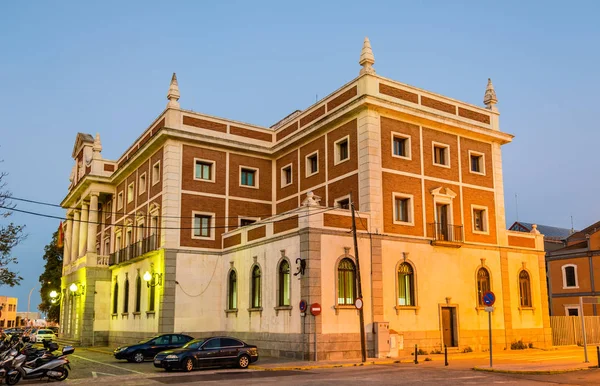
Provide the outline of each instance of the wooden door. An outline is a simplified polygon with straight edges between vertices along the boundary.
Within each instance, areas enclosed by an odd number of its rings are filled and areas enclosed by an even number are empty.
[[[443,342],[445,346],[452,347],[456,346],[455,338],[454,330],[455,332],[454,320],[455,320],[454,316],[455,308],[453,307],[442,307],[442,322]]]
[[[438,204],[436,208],[437,214],[437,220],[438,224],[437,227],[439,234],[438,236],[440,240],[448,240],[448,205],[444,204]]]

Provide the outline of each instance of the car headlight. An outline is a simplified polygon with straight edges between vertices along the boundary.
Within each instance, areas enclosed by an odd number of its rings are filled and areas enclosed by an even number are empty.
[[[129,348],[127,347],[120,347],[122,348],[118,348],[117,351],[118,352],[122,352],[127,350]]]
[[[170,354],[172,355],[168,355],[167,354],[166,359],[178,359],[177,355]]]

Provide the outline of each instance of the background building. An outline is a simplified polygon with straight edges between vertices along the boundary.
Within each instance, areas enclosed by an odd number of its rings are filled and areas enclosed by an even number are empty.
[[[0,296],[0,306],[2,307],[0,313],[0,328],[8,328],[16,326],[16,315],[18,299],[4,296]]]
[[[542,235],[534,229],[529,233],[507,231],[505,223],[501,147],[513,137],[500,131],[495,92],[489,80],[481,108],[376,75],[370,42],[366,38],[361,55],[359,76],[303,111],[296,111],[270,127],[261,127],[180,109],[177,77],[172,78],[166,108],[116,162],[102,158],[100,136],[78,133],[72,155],[74,160],[69,193],[62,203],[67,212],[62,288],[61,327],[66,336],[84,343],[125,344],[157,332],[183,332],[198,336],[210,334],[230,334],[257,344],[263,354],[304,358],[313,357],[316,346],[321,359],[347,358],[360,356],[359,315],[355,308],[357,267],[360,262],[367,338],[370,356],[396,355],[399,350],[418,344],[427,349],[443,347],[485,349],[488,344],[488,318],[482,300],[483,293],[492,289],[497,299],[493,319],[496,346],[505,347],[517,339],[543,346],[551,345],[549,325]],[[358,257],[352,248],[350,203],[358,212]],[[305,316],[298,307],[300,300],[322,305],[319,317]]]

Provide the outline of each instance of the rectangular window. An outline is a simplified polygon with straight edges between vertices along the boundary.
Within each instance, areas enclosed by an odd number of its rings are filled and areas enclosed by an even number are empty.
[[[194,216],[194,236],[199,237],[211,237],[210,228],[211,220],[211,216],[205,215],[200,215],[198,214]]]
[[[349,159],[349,141],[348,137],[347,137],[335,142],[335,158],[336,164],[344,161],[348,159]]]
[[[160,180],[160,161],[153,165],[152,172],[152,183],[153,185],[159,182]]]
[[[479,154],[471,153],[470,156],[471,172],[476,173],[483,173],[483,156]]]
[[[241,179],[240,184],[243,186],[249,186],[253,187],[256,186],[256,179],[255,181],[256,174],[256,170],[255,170],[243,168],[241,170]]]
[[[409,138],[401,136],[395,135],[393,137],[393,155],[397,157],[409,158],[410,157],[409,152]]]
[[[139,180],[139,194],[145,193],[146,189],[146,173],[144,173],[140,175]]]
[[[118,209],[122,209],[123,205],[123,192],[119,192],[117,198],[117,207]]]
[[[473,212],[473,222],[474,230],[480,232],[484,232],[486,231],[485,226],[486,226],[485,221],[485,210],[483,209],[474,209]]]
[[[342,198],[344,199],[339,199],[335,201],[335,206],[339,207],[341,209],[350,209],[350,202],[349,198]]]
[[[567,314],[567,316],[579,316],[579,308],[575,307],[568,307],[566,308]]]
[[[406,197],[395,197],[395,201],[394,214],[395,212],[394,220],[397,222],[407,222],[405,223],[411,222],[410,215],[410,198]]]
[[[434,163],[438,165],[447,166],[449,165],[448,152],[448,147],[443,145],[434,145]]]
[[[104,255],[108,256],[110,253],[110,240],[108,239],[106,239],[104,245]]]
[[[255,223],[257,221],[253,219],[249,219],[243,218],[241,219],[240,220],[240,227],[242,227],[250,225]]]
[[[292,165],[288,165],[281,169],[281,187],[284,187],[289,185],[292,184]]]
[[[308,177],[318,173],[318,153],[316,152],[306,157],[306,177]]]
[[[134,184],[132,183],[128,186],[127,195],[127,202],[128,204],[132,202],[133,202],[134,196]]]
[[[203,161],[196,161],[195,166],[195,179],[212,181],[212,168],[213,164],[209,162]]]

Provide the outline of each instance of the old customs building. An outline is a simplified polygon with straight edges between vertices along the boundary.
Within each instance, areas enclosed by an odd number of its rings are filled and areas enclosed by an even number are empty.
[[[356,297],[356,264],[351,231],[350,192],[357,212],[358,240],[368,351],[370,356],[393,356],[416,345],[428,350],[441,348],[485,350],[488,346],[488,321],[481,295],[490,289],[497,296],[493,314],[494,344],[502,348],[517,340],[543,347],[551,345],[542,234],[506,231],[501,148],[514,137],[500,130],[496,94],[490,80],[485,91],[484,107],[468,104],[376,75],[370,41],[365,39],[359,61],[360,75],[303,111],[296,111],[271,127],[261,127],[181,109],[178,81],[173,74],[166,107],[118,160],[102,159],[100,136],[78,133],[72,154],[74,161],[69,192],[61,204],[67,211],[62,293],[61,329],[65,337],[85,344],[125,344],[156,333],[183,332],[193,335],[229,334],[258,345],[262,355],[313,358],[315,329],[319,359],[360,357],[359,315],[354,305]],[[302,315],[299,301],[321,304],[321,316]]]

